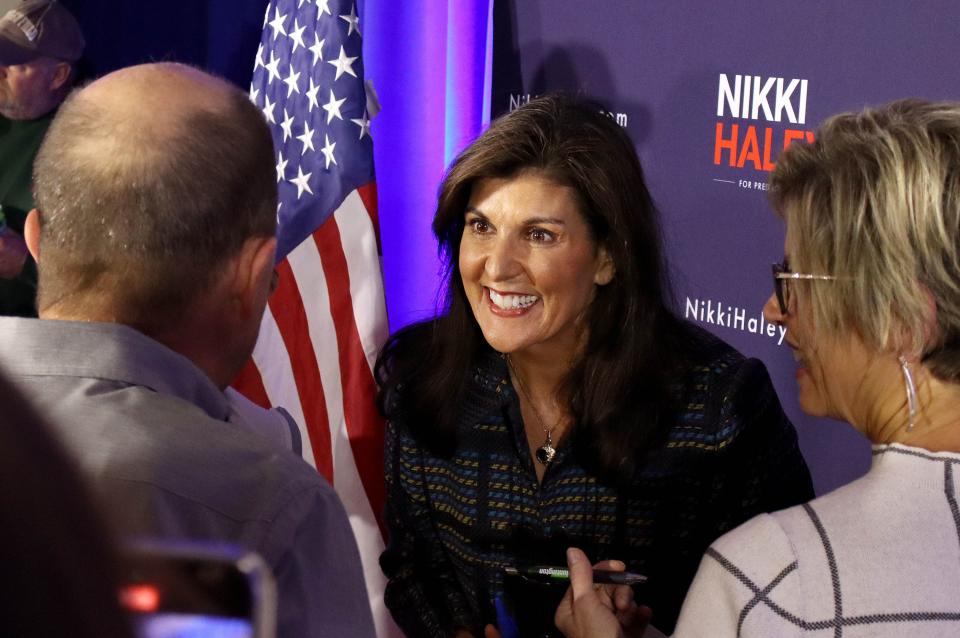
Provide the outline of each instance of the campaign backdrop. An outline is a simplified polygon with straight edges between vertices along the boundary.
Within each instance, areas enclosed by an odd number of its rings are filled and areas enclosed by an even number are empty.
[[[803,417],[795,399],[794,364],[778,328],[762,321],[760,310],[771,289],[770,264],[782,256],[783,227],[767,204],[764,184],[783,144],[805,139],[830,114],[909,96],[957,100],[960,70],[954,59],[960,30],[960,4],[946,0],[903,3],[866,1],[800,3],[783,0],[678,0],[672,3],[653,0],[495,0],[491,30],[484,24],[485,0],[367,0],[361,22],[367,73],[383,99],[384,112],[372,123],[377,170],[388,312],[392,330],[435,311],[437,258],[429,227],[435,190],[446,162],[493,115],[508,111],[534,95],[557,89],[577,91],[601,101],[636,143],[650,188],[661,210],[679,312],[767,364],[786,410],[796,425],[820,494],[863,473],[869,462],[869,446],[845,424]],[[78,15],[89,42],[84,69],[95,76],[127,64],[160,59],[187,61],[217,72],[248,87],[267,0],[62,0]],[[492,31],[492,95],[488,104],[487,57],[481,48]],[[458,128],[449,123],[466,110],[468,123]],[[474,62],[464,59],[457,46],[465,46]],[[475,80],[455,84],[466,73]]]
[[[960,4],[951,1],[895,2],[798,2],[787,0],[741,0],[737,2],[607,0],[595,4],[574,0],[498,0],[495,11],[493,114],[507,112],[536,95],[555,90],[573,91],[598,100],[636,143],[650,189],[661,211],[679,314],[709,330],[747,354],[765,361],[785,408],[798,429],[803,450],[812,470],[818,494],[861,475],[869,465],[869,445],[848,426],[832,420],[808,418],[799,411],[795,388],[795,365],[780,328],[764,322],[760,310],[772,290],[770,264],[783,254],[783,227],[767,203],[766,181],[780,151],[789,143],[810,139],[819,122],[832,114],[909,96],[951,100],[960,98],[960,68],[954,58],[960,30]]]

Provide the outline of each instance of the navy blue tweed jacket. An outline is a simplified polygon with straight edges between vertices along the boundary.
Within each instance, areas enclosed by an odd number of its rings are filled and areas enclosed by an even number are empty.
[[[539,485],[529,454],[516,395],[503,357],[491,351],[478,359],[458,424],[456,452],[449,459],[430,454],[416,441],[400,418],[388,423],[386,452],[387,518],[391,538],[380,562],[387,577],[386,604],[407,636],[450,636],[461,626],[482,637],[483,624],[496,622],[498,606],[547,627],[552,626],[553,609],[564,589],[531,584],[503,576],[502,566],[520,564],[565,564],[564,548],[578,545],[594,561],[611,558],[625,561],[629,570],[647,575],[650,581],[636,590],[638,601],[653,608],[655,626],[670,633],[703,552],[714,539],[755,515],[804,502],[814,497],[809,473],[798,448],[796,432],[784,414],[762,362],[745,358],[721,340],[692,327],[699,342],[697,360],[689,369],[682,389],[681,411],[663,443],[646,455],[630,485],[619,488],[604,484],[580,465],[567,437],[559,444],[557,455]]]

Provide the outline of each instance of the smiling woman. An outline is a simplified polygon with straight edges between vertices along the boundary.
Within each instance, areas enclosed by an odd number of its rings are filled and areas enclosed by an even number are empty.
[[[562,565],[567,546],[578,545],[598,560],[615,559],[649,578],[649,589],[636,589],[641,602],[653,608],[658,628],[670,630],[703,550],[716,537],[755,514],[800,502],[813,495],[808,472],[798,450],[795,432],[783,414],[763,366],[680,319],[671,310],[657,218],[633,144],[620,127],[594,106],[553,94],[532,101],[496,122],[455,160],[442,184],[433,227],[447,265],[446,307],[439,318],[398,332],[388,343],[377,364],[381,409],[389,420],[386,455],[390,539],[380,563],[389,580],[385,600],[401,627],[411,636],[482,636],[486,624],[496,624],[504,637],[557,635],[552,618],[564,588],[530,583],[505,573],[504,568],[535,564]]]

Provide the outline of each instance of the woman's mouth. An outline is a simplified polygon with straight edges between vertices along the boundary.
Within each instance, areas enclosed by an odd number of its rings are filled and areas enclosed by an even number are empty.
[[[539,301],[539,297],[535,295],[528,295],[509,293],[501,293],[490,288],[486,288],[490,302],[494,309],[513,314],[520,314],[531,307]]]

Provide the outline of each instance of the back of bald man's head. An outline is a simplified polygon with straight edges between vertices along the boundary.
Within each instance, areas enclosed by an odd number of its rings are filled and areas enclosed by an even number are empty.
[[[41,226],[38,302],[39,310],[56,306],[78,317],[111,311],[118,321],[152,332],[148,324],[173,320],[210,287],[219,271],[249,237],[274,235],[277,195],[271,135],[261,113],[237,87],[186,65],[152,64],[119,70],[72,94],[61,107],[44,140],[35,162],[34,187]]]

